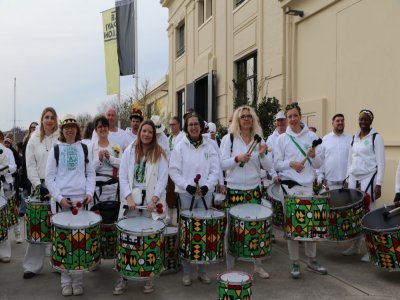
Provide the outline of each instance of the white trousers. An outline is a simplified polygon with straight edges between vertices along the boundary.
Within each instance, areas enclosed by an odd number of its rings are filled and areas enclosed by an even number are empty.
[[[73,273],[61,272],[61,288],[63,288],[66,286],[72,285],[77,286],[77,285],[82,286],[83,284],[83,273]]]
[[[369,175],[368,177],[361,180],[358,180],[360,184],[360,189],[364,192],[366,189],[373,175],[372,173],[370,177]],[[348,187],[351,188],[355,189],[357,185],[357,181],[354,177],[350,175],[348,181]],[[373,202],[371,201],[369,206],[369,210],[372,211],[376,209],[376,203],[377,199]],[[372,184],[372,191],[373,191],[376,185],[376,175]],[[370,195],[371,197],[371,186],[370,186],[367,191]]]
[[[10,240],[9,238],[1,243],[0,244],[0,258],[11,258],[11,247]]]
[[[43,269],[44,261],[46,253],[46,248],[49,247],[49,244],[40,244],[28,243],[24,259],[22,264],[24,272],[32,272],[36,274],[40,273]]]

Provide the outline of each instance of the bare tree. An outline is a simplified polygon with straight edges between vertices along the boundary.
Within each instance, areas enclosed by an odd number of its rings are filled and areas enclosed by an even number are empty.
[[[85,112],[84,113],[78,114],[76,118],[77,118],[77,121],[81,128],[82,131],[82,133],[85,128],[87,123],[92,121],[92,117],[89,113]]]

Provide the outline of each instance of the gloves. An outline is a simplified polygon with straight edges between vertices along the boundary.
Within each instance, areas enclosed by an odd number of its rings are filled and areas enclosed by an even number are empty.
[[[50,200],[50,193],[48,189],[42,186],[40,186],[40,196],[42,201],[46,201]]]
[[[208,191],[208,187],[204,185],[205,186],[200,187],[200,189],[202,193],[203,197],[204,196],[206,195]]]
[[[196,187],[195,186],[187,185],[186,190],[190,195],[194,195],[196,191]]]

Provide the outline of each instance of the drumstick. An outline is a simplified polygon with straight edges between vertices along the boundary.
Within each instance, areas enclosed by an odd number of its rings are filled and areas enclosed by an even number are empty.
[[[154,209],[153,210],[153,211],[157,211],[157,213],[162,214],[163,212],[163,207],[161,203],[158,203]],[[136,206],[135,209],[142,210],[147,210],[147,206]],[[123,209],[129,209],[129,206],[127,205],[123,205]]]
[[[250,145],[248,151],[245,153],[250,154],[251,154],[257,145],[257,144],[261,142],[261,137],[257,134],[254,135],[254,139],[253,141]],[[239,164],[241,168],[242,167],[243,167],[245,163],[246,162],[242,162]]]
[[[316,149],[315,148],[319,145],[322,144],[322,139],[320,138],[318,139],[313,141],[312,144],[312,148]],[[307,154],[301,162],[302,165],[304,166],[309,157]]]
[[[383,213],[383,217],[386,219],[390,217],[392,215],[396,213],[399,213],[400,211],[400,206],[398,207],[397,207],[389,211],[384,211]]]

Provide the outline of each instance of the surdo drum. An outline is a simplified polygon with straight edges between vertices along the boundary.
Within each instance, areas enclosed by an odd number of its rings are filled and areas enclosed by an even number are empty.
[[[26,201],[26,214],[25,218],[26,228],[27,241],[31,243],[47,243],[51,242],[51,235],[50,216],[51,210],[50,203],[46,201],[41,201],[33,197],[29,197]]]
[[[245,272],[233,271],[228,271],[218,275],[218,300],[248,300],[252,299],[252,292],[251,288],[253,279],[251,275]]]
[[[0,197],[0,243],[6,240],[7,240],[8,236],[7,211],[7,203],[6,199],[1,196]]]

